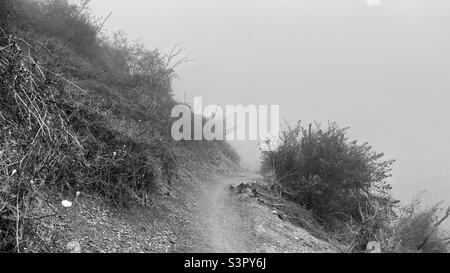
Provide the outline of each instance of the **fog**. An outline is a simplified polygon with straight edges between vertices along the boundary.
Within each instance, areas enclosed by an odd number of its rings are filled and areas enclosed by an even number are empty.
[[[369,6],[366,0],[216,0],[152,0],[92,0],[91,7],[96,16],[106,16],[110,11],[114,12],[104,27],[110,31],[122,30],[133,39],[140,39],[150,48],[157,48],[166,53],[180,42],[194,61],[183,65],[177,70],[179,78],[174,85],[175,95],[181,102],[185,96],[190,103],[194,97],[203,97],[206,104],[247,104],[280,105],[281,118],[292,124],[300,119],[306,123],[335,121],[342,127],[351,127],[351,137],[372,144],[374,149],[397,161],[394,167],[392,182],[395,196],[406,203],[423,190],[427,190],[426,198],[429,203],[450,198],[450,110],[448,106],[450,81],[450,0],[381,0],[381,6]],[[256,168],[259,156],[257,144],[253,142],[234,143],[247,165]]]

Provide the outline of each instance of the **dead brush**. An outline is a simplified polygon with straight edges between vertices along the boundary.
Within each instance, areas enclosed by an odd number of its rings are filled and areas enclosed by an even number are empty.
[[[92,107],[91,98],[75,84],[58,74],[58,65],[49,51],[39,42],[33,43],[1,32],[0,39],[0,205],[0,252],[21,252],[40,251],[49,251],[49,246],[45,243],[37,247],[35,242],[46,242],[35,228],[42,218],[51,217],[58,215],[58,209],[52,205],[51,192],[61,195],[80,191],[101,196],[106,201],[119,206],[127,206],[133,203],[150,204],[150,195],[154,188],[153,182],[160,167],[150,155],[156,147],[142,143],[137,143],[129,137],[109,127],[105,114],[110,112],[107,107],[96,102],[97,107]]]
[[[20,243],[23,239],[25,222],[33,220],[33,216],[28,213],[34,201],[45,199],[38,189],[45,183],[49,181],[56,181],[60,175],[60,167],[67,164],[64,151],[69,150],[73,153],[82,153],[83,149],[75,133],[67,123],[68,118],[65,112],[58,103],[59,99],[62,95],[63,85],[60,77],[41,66],[32,56],[32,47],[26,42],[18,38],[8,35],[1,31],[0,45],[0,70],[1,80],[0,103],[1,107],[0,116],[1,136],[0,143],[0,206],[1,220],[0,247],[1,251],[21,250]]]

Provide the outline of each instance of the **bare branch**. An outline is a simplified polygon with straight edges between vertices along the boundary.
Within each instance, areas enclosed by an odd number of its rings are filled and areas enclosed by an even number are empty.
[[[98,31],[101,31],[103,28],[108,19],[111,17],[112,13],[112,10],[108,15],[103,21],[98,28]]]
[[[180,43],[175,46],[165,58],[166,58],[166,64],[165,66],[166,70],[174,70],[179,66],[186,63],[190,62],[194,61],[193,60],[189,58],[189,54],[183,57],[179,56],[183,53],[184,49],[181,45],[181,43]],[[176,58],[180,58],[173,64],[172,64]]]
[[[84,11],[91,0],[85,0],[83,4],[80,8],[80,9],[78,13],[76,16],[76,18],[79,18],[83,12]]]
[[[421,250],[428,242],[431,238],[431,236],[437,232],[440,225],[447,220],[450,216],[450,207],[448,207],[443,217],[437,222],[435,224],[432,230],[429,235],[425,238],[424,242],[417,248],[417,250]]]

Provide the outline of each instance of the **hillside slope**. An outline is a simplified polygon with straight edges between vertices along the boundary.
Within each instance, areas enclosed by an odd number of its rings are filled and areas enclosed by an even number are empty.
[[[201,225],[199,209],[199,189],[211,183],[213,177],[218,177],[231,175],[239,171],[236,165],[224,159],[220,166],[203,161],[192,160],[195,155],[188,151],[180,149],[177,153],[180,162],[180,166],[177,171],[177,180],[167,190],[165,194],[153,194],[148,206],[134,205],[129,208],[123,208],[113,207],[107,204],[99,196],[82,193],[71,208],[65,208],[61,206],[61,197],[54,193],[51,199],[51,203],[56,212],[56,216],[43,218],[35,230],[37,234],[34,238],[40,238],[38,243],[34,239],[27,251],[52,252],[114,253],[158,253],[181,252],[193,250],[192,246],[205,238],[202,230],[197,228]],[[46,216],[50,211],[40,210],[39,215]],[[197,249],[197,252],[204,252],[208,249]]]
[[[173,120],[170,110],[179,103],[172,98],[172,81],[176,78],[175,67],[186,59],[179,59],[180,47],[165,55],[145,48],[140,42],[131,42],[121,33],[109,38],[102,37],[101,26],[88,12],[66,0],[35,1],[31,0],[5,0],[1,2],[0,25],[0,204],[0,252],[148,252],[335,252],[335,248],[301,228],[283,219],[269,206],[245,195],[236,194],[231,186],[251,182],[255,177],[240,173],[238,153],[225,141],[173,141],[170,130]]]
[[[158,234],[158,229],[167,235],[170,231],[158,226],[176,226],[173,210],[181,208],[184,204],[170,201],[173,188],[183,179],[183,175],[204,176],[213,171],[225,171],[238,166],[239,157],[229,144],[222,142],[175,142],[171,137],[171,109],[179,103],[173,100],[171,84],[176,76],[173,63],[174,54],[162,55],[156,50],[148,50],[142,44],[129,42],[124,35],[118,34],[110,38],[102,38],[99,25],[91,15],[69,1],[6,0],[1,2],[0,27],[0,129],[0,200],[2,204],[0,223],[0,251],[5,252],[21,252],[62,251],[72,239],[92,246],[92,251],[143,251],[140,247],[129,248],[120,245],[124,242],[122,231],[127,230],[130,242],[146,242],[151,238],[138,237],[145,234]],[[95,243],[100,238],[114,238],[119,235],[119,241]],[[161,247],[149,244],[145,249],[158,252]],[[157,225],[149,227],[148,221],[153,218]],[[184,167],[186,160],[192,165],[189,170]]]

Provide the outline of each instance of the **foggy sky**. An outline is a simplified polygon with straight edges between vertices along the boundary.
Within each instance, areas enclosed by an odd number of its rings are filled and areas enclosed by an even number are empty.
[[[291,123],[302,120],[306,123],[313,121],[323,122],[336,121],[342,127],[351,127],[351,137],[371,144],[376,151],[385,153],[387,158],[396,159],[392,181],[395,196],[406,203],[421,191],[427,189],[427,201],[450,200],[450,113],[448,92],[450,85],[450,0],[381,0],[381,6],[370,6],[364,0],[153,0],[92,0],[91,7],[97,16],[106,16],[111,10],[113,14],[105,26],[110,31],[124,30],[132,39],[140,39],[150,48],[157,48],[166,53],[180,41],[194,62],[186,64],[178,69],[179,79],[174,85],[176,97],[181,101],[185,93],[190,102],[196,96],[204,97],[205,104],[280,104],[282,118]],[[234,143],[246,162],[254,167],[259,159],[256,143]]]

